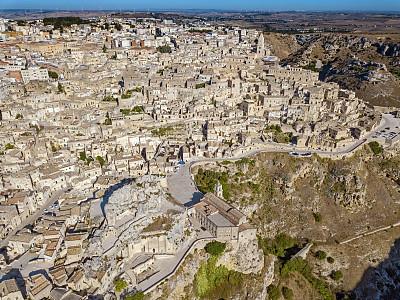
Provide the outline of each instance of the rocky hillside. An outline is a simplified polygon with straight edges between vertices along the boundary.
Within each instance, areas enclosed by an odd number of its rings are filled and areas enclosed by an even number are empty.
[[[270,44],[273,54],[279,56],[284,64],[299,65],[311,70],[320,71],[320,79],[324,81],[331,81],[339,83],[341,87],[356,91],[356,95],[374,105],[400,107],[400,46],[399,36],[388,37],[352,35],[316,34],[292,35],[273,33],[268,33],[264,36]]]
[[[336,161],[315,156],[308,158],[295,158],[287,154],[265,153],[233,163],[227,161],[194,168],[195,177],[200,189],[212,188],[217,181],[221,182],[225,191],[224,197],[236,203],[256,227],[260,236],[259,246],[268,257],[276,257],[275,275],[271,283],[282,293],[285,286],[295,293],[295,299],[339,299],[356,293],[362,295],[362,287],[375,273],[371,269],[381,265],[393,251],[393,244],[400,234],[400,227],[389,228],[399,221],[400,207],[400,187],[398,183],[400,171],[400,157],[387,153],[374,156],[368,146],[349,159]],[[386,292],[390,294],[391,280],[395,283],[397,279],[389,276],[396,276],[400,270],[394,262],[383,277]],[[313,243],[306,260],[294,261],[288,260],[291,256],[304,246],[308,241]],[[348,238],[388,225],[389,229],[347,242]],[[236,299],[246,299],[245,295],[235,289]],[[374,284],[370,288],[381,288],[380,284]],[[234,269],[233,264],[226,264],[230,269]],[[255,294],[262,299],[260,290]],[[372,296],[363,299],[380,299]],[[267,272],[265,266],[262,272]]]

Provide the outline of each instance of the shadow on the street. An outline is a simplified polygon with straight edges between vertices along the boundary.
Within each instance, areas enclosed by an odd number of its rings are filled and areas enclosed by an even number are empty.
[[[200,202],[200,200],[205,196],[200,192],[194,192],[192,196],[192,200],[189,202],[185,203],[184,207],[189,207],[199,202]]]

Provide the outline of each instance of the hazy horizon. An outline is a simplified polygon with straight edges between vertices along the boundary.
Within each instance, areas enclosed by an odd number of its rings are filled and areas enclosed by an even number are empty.
[[[56,1],[45,0],[33,2],[30,0],[0,0],[1,10],[10,9],[28,9],[57,10],[61,11],[70,10],[83,10],[98,11],[103,10],[146,11],[150,10],[157,11],[211,10],[226,11],[293,11],[326,11],[377,12],[393,12],[400,11],[400,2],[392,0],[374,1],[369,0],[365,1],[359,0],[348,1],[344,0],[322,2],[315,0],[306,0],[302,1],[292,0],[282,2],[255,0],[250,0],[245,2],[236,0],[226,1],[228,0],[216,1],[207,0],[201,1],[190,1],[176,0],[168,1],[154,0],[148,1],[145,5],[141,2],[122,0],[109,1],[103,0],[89,0],[83,3],[77,0],[63,1]]]

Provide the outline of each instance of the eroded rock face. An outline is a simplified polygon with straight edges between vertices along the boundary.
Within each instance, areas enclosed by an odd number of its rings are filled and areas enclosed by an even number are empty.
[[[229,243],[227,246],[227,249],[222,255],[217,262],[216,265],[225,265],[228,269],[237,271],[244,274],[248,274],[252,273],[256,274],[260,273],[264,265],[264,258],[263,251],[258,248],[258,242],[256,238],[233,243]]]
[[[371,267],[364,273],[363,277],[355,290],[355,294],[357,295],[357,299],[369,299],[373,300],[384,299],[398,299],[400,291],[400,240],[396,240],[395,244],[392,247],[388,258],[382,262],[375,268]]]
[[[267,299],[267,290],[268,286],[272,284],[274,278],[275,260],[276,259],[274,256],[270,255],[266,257],[266,272],[264,276],[263,286],[264,286],[263,290],[260,295],[255,299],[259,300],[263,300]]]

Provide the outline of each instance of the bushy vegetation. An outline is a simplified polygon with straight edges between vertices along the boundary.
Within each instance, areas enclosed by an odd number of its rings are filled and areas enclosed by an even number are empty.
[[[52,71],[49,70],[48,73],[49,77],[54,79],[58,79],[58,74],[56,72]]]
[[[374,155],[378,155],[379,154],[383,151],[383,149],[378,142],[374,141],[373,142],[369,142],[368,144],[371,150],[373,151]]]
[[[235,162],[236,165],[246,164],[250,164],[249,165],[254,167],[255,165],[255,160],[245,157],[246,158],[243,158]]]
[[[112,122],[110,118],[106,118],[103,124],[106,125],[112,125]]]
[[[165,136],[173,132],[174,130],[172,126],[167,126],[169,127],[164,127],[157,129],[151,131],[152,134],[154,135],[161,136]]]
[[[130,89],[126,92],[130,94],[133,92],[141,92],[142,90],[142,88],[141,87],[137,87],[133,89]]]
[[[171,47],[167,45],[163,45],[165,46],[159,46],[155,49],[159,52],[162,53],[171,53],[172,51],[171,52]]]
[[[281,293],[279,288],[277,286],[273,285],[269,285],[267,289],[268,296],[270,300],[277,300],[281,297]]]
[[[330,276],[333,280],[337,281],[341,279],[343,276],[343,275],[342,271],[338,270],[337,271],[333,271]]]
[[[143,112],[143,108],[140,106],[135,106],[134,108],[130,109],[120,109],[120,112],[125,115],[127,115],[141,113]]]
[[[259,235],[258,238],[259,248],[263,249],[264,254],[271,254],[281,258],[284,258],[286,255],[286,250],[291,248],[295,246],[296,240],[282,233],[278,234],[275,238],[276,239],[272,240],[262,239]]]
[[[122,94],[121,97],[122,99],[131,98],[132,96],[133,95],[128,93],[126,94]]]
[[[265,128],[266,133],[267,132],[271,132],[280,133],[282,132],[281,126],[272,124],[271,125],[267,125]]]
[[[307,65],[302,67],[302,68],[306,70],[310,70],[316,72],[320,72],[323,70],[320,68],[316,68],[316,63],[318,63],[314,60],[312,61]]]
[[[223,251],[224,251],[226,247],[226,243],[222,243],[217,241],[213,241],[213,242],[208,243],[205,247],[206,252],[210,254],[211,255],[217,256],[221,255]]]
[[[16,147],[12,144],[8,143],[5,145],[5,150],[10,150],[15,148]]]
[[[188,30],[188,32],[195,33],[211,33],[212,31],[213,30],[203,29],[192,29]]]
[[[320,260],[323,260],[327,257],[326,252],[325,252],[321,250],[320,250],[316,252],[315,257]]]
[[[195,276],[194,284],[195,282],[195,291],[197,296],[200,297],[209,296],[214,293],[218,293],[222,294],[226,297],[227,294],[232,288],[234,286],[240,285],[242,278],[242,274],[236,271],[228,270],[225,266],[221,265],[217,267],[216,263],[218,259],[222,253],[221,249],[225,247],[225,244],[221,243],[217,244],[213,244],[214,242],[211,243],[207,244],[206,249],[207,253],[209,251],[210,256],[207,262],[203,262],[200,267],[200,268]],[[218,245],[220,244],[224,245],[224,246]]]
[[[117,280],[114,283],[115,288],[116,292],[120,292],[126,288],[128,286],[127,282],[121,279]]]
[[[19,113],[18,112],[15,118],[18,119],[22,119],[23,117],[23,115]]]
[[[66,91],[65,93],[65,88],[63,86],[59,81],[58,84],[58,92],[57,93],[59,94],[64,93],[65,95]]]
[[[103,98],[103,101],[110,102],[118,101],[116,100],[118,99],[111,96],[107,96]]]
[[[226,172],[217,172],[209,170],[204,171],[202,168],[199,168],[198,172],[195,176],[195,181],[199,189],[203,193],[209,193],[207,192],[214,193],[214,188],[218,181],[219,181],[222,186],[223,190],[223,197],[227,200],[231,200],[230,187],[228,173]]]
[[[99,161],[101,168],[105,163],[105,159],[103,157],[99,156],[97,156],[96,159],[97,160]]]
[[[294,296],[293,290],[289,288],[284,286],[282,289],[282,292],[284,299],[288,300],[292,300]]]
[[[87,20],[84,20],[78,17],[58,17],[56,18],[45,18],[44,17],[43,22],[45,26],[49,25],[53,25],[54,27],[54,29],[62,29],[62,27],[68,27],[72,25],[73,24],[86,24],[91,23]]]
[[[282,130],[281,126],[272,124],[271,125],[267,125],[264,130],[264,132],[272,133],[274,141],[280,143],[288,143],[292,141],[293,139],[293,134],[292,132],[288,132],[284,133]]]
[[[79,152],[79,159],[83,161],[86,161],[87,166],[88,165],[93,161],[95,160],[91,157],[88,157],[84,151],[81,152]]]
[[[321,214],[316,212],[317,213],[313,213],[314,218],[316,222],[321,222],[322,221],[322,217]]]
[[[198,83],[200,84],[196,84],[195,87],[196,89],[203,88],[204,88],[206,84],[204,83]]]
[[[287,261],[283,266],[280,271],[281,277],[284,279],[288,277],[291,272],[298,272],[322,295],[325,300],[330,300],[335,299],[328,285],[323,281],[319,279],[315,278],[312,272],[312,267],[308,263],[308,262],[300,257],[297,258]]]
[[[327,262],[331,264],[333,264],[335,260],[334,259],[333,257],[327,257]]]

